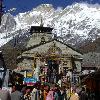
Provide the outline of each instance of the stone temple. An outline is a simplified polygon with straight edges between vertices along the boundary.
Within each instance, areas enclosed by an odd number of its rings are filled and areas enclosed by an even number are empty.
[[[62,73],[64,77],[65,76],[69,74],[67,73],[70,73],[75,72],[76,76],[74,74],[75,78],[81,71],[82,53],[81,53],[77,50],[70,46],[60,41],[59,41],[57,37],[53,36],[52,32],[53,28],[47,27],[43,27],[43,25],[39,25],[41,26],[31,26],[31,27],[30,31],[32,35],[27,43],[26,49],[22,52],[22,53],[17,59],[18,63],[17,65],[20,70],[32,70],[34,74],[34,72],[36,68],[38,69],[39,67],[39,72],[38,73],[42,78],[44,69],[48,77],[48,80],[51,81],[56,77],[55,81],[58,81]],[[47,68],[48,71],[47,72],[45,68]],[[72,75],[69,76],[72,77]]]

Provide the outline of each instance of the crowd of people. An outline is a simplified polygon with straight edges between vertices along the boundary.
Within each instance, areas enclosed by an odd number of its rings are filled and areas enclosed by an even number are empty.
[[[0,100],[88,100],[87,97],[87,96],[84,89],[81,92],[81,94],[77,93],[76,90],[77,89],[72,89],[72,90],[71,94],[67,93],[70,92],[70,89],[67,88],[63,86],[64,87],[60,87],[59,85],[52,83],[48,84],[50,83],[46,83],[42,84],[39,82],[38,82],[32,86],[28,86],[24,85],[22,86],[18,84],[14,85],[12,85],[12,87],[10,91],[6,90],[3,90],[2,87],[2,80],[0,80]]]

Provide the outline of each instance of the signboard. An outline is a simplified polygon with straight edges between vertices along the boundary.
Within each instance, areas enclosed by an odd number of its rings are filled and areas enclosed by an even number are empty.
[[[26,84],[30,86],[37,82],[37,78],[33,77],[31,78],[24,78],[24,84]]]
[[[27,72],[27,77],[32,77],[33,76],[32,72]]]

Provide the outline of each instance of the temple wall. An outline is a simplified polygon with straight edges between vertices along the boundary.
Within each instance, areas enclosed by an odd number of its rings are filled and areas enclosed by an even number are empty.
[[[25,59],[21,62],[17,64],[19,65],[16,66],[22,67],[23,70],[24,68],[27,69],[25,68],[30,69],[34,69],[32,68],[34,65],[34,60],[31,60]]]
[[[47,41],[48,41],[52,39],[52,35],[51,34],[41,33],[33,33],[30,39],[27,44],[27,47],[30,47],[40,43],[41,42],[41,38],[44,37],[46,42]]]

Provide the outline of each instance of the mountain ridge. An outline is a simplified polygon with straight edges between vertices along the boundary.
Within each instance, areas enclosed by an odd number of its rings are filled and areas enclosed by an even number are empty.
[[[76,3],[74,4],[63,9],[61,8],[56,9],[52,7],[54,6],[50,4],[44,4],[37,6],[39,7],[34,8],[30,11],[23,13],[19,13],[18,15],[14,16],[13,16],[9,14],[8,13],[3,16],[5,20],[5,24],[4,22],[0,27],[0,41],[1,39],[0,46],[1,46],[8,42],[9,41],[14,37],[17,35],[19,35],[23,34],[23,30],[25,31],[29,30],[31,26],[39,26],[41,22],[41,18],[43,20],[44,26],[46,26],[54,28],[55,29],[51,32],[54,34],[63,38],[61,41],[63,41],[68,44],[75,45],[79,45],[83,43],[85,42],[83,41],[89,40],[93,41],[98,38],[100,37],[100,17],[99,19],[100,13],[100,8],[99,4],[98,6],[85,3]],[[6,17],[4,16],[8,16],[7,15],[12,17]],[[7,27],[6,29],[4,28]],[[7,22],[7,26],[6,24]]]

